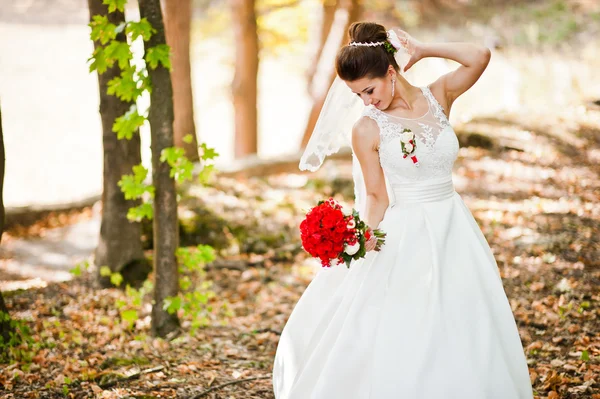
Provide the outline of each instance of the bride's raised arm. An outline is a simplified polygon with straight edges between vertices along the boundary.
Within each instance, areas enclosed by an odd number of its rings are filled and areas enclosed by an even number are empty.
[[[457,98],[475,84],[486,68],[491,58],[491,53],[489,49],[484,46],[468,43],[423,43],[413,38],[407,33],[399,29],[395,29],[401,43],[407,50],[411,57],[403,70],[406,71],[419,60],[430,57],[434,57],[450,59],[461,64],[459,68],[442,76],[430,86],[437,98],[442,95],[446,103],[441,105],[449,112],[450,107]]]

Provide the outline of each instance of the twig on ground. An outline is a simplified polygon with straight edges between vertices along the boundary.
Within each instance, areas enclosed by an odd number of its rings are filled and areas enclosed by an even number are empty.
[[[262,328],[264,329],[259,329],[254,331],[254,333],[259,333],[270,332],[277,335],[281,335],[281,332],[276,330],[274,330],[270,328]]]
[[[248,378],[239,380],[233,380],[214,387],[212,387],[188,399],[198,399],[206,395],[211,392],[222,388],[226,386],[235,384],[254,380],[271,378],[271,375],[266,375],[268,376],[264,376],[252,377]]]
[[[103,384],[98,385],[100,388],[105,389],[112,387],[118,383],[135,379],[139,378],[141,375],[155,372],[163,370],[164,366],[161,365],[153,368],[142,370],[128,376],[120,377],[109,381]]]

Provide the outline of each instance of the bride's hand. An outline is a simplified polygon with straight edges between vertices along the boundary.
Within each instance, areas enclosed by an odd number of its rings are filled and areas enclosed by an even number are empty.
[[[370,235],[371,235],[370,239],[365,242],[365,248],[366,252],[368,252],[373,250],[376,248],[377,240],[378,240],[374,233],[373,233],[372,229],[369,228]]]
[[[423,43],[422,43],[411,36],[406,32],[398,28],[394,29],[394,30],[397,35],[401,45],[405,48],[407,52],[411,57],[408,62],[404,68],[404,73],[417,62],[423,58]]]

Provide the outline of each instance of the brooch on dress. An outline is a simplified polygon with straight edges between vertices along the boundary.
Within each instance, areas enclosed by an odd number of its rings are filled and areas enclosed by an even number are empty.
[[[404,128],[402,132],[400,141],[403,154],[403,158],[407,158],[411,154],[413,154],[416,150],[416,142],[414,133],[410,129]],[[419,163],[415,154],[411,158],[415,166],[419,167]]]

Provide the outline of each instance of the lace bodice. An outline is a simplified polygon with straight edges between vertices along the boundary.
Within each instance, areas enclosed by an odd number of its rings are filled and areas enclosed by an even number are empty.
[[[407,182],[412,182],[447,176],[451,176],[452,168],[457,156],[459,147],[458,140],[442,108],[427,86],[421,89],[429,104],[429,110],[421,117],[412,119],[402,118],[383,112],[372,106],[367,106],[362,114],[376,121],[380,131],[379,157],[382,168],[390,184],[395,185]],[[419,161],[419,167],[415,166],[410,157],[403,158],[400,140],[403,129],[410,129],[415,134],[416,142],[416,148],[414,153]]]

